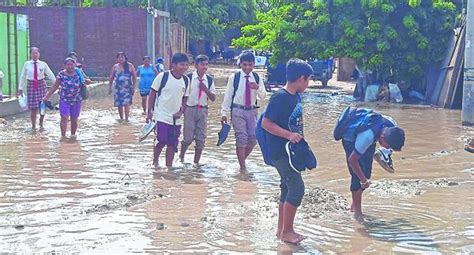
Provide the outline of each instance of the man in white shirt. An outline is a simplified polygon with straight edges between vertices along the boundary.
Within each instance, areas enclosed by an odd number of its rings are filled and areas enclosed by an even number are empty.
[[[25,62],[20,76],[19,87],[19,94],[22,95],[25,88],[27,89],[28,108],[31,110],[31,117],[32,127],[34,131],[36,128],[36,117],[39,104],[45,96],[47,92],[45,79],[46,77],[54,83],[56,81],[56,77],[49,67],[48,64],[40,60],[40,53],[39,49],[35,47],[31,47],[30,54],[32,59]],[[43,127],[44,115],[40,115],[40,129],[44,128]]]
[[[246,171],[246,166],[245,161],[252,151],[257,142],[255,133],[257,113],[257,97],[262,101],[266,96],[266,91],[262,80],[253,70],[255,66],[255,57],[253,53],[249,51],[244,51],[240,56],[240,64],[241,70],[231,75],[228,80],[225,97],[222,106],[222,122],[227,124],[227,116],[230,114],[236,138],[236,152],[239,162],[240,168],[242,172]]]
[[[181,53],[177,53],[172,56],[171,71],[163,72],[158,75],[154,80],[150,92],[148,102],[147,116],[146,121],[148,122],[153,119],[157,123],[155,128],[156,136],[154,147],[154,156],[153,163],[155,167],[158,167],[158,160],[162,150],[166,145],[166,165],[168,168],[172,167],[174,156],[178,146],[181,126],[181,120],[189,93],[188,86],[189,82],[188,77],[184,75],[189,66],[189,60],[186,54]]]
[[[195,141],[194,167],[199,167],[199,163],[205,144],[207,124],[208,114],[208,99],[215,102],[216,96],[216,90],[213,79],[212,77],[206,74],[209,62],[209,58],[204,55],[198,55],[195,59],[195,63],[196,71],[188,75],[190,79],[190,84],[188,89],[189,95],[184,115],[183,142],[182,140],[180,159],[183,163],[186,151],[192,142]]]

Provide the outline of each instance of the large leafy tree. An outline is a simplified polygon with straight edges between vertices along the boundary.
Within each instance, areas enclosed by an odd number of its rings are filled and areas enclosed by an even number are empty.
[[[223,38],[225,29],[230,28],[239,27],[254,22],[256,6],[255,0],[183,0],[165,1],[161,0],[162,9],[167,8],[163,5],[169,5],[167,7],[171,14],[173,19],[186,27],[189,32],[191,40],[203,40],[215,42]]]
[[[350,57],[354,59],[362,70],[377,70],[386,77],[391,73],[412,84],[419,82],[428,66],[432,65],[444,57],[446,46],[455,25],[456,5],[450,1],[392,0],[302,0],[298,1],[268,0],[261,3],[267,10],[257,12],[257,23],[242,27],[243,36],[233,42],[236,46],[249,47],[261,50],[268,50],[273,53],[272,62],[282,62],[292,57],[297,57],[305,59],[335,57]]]

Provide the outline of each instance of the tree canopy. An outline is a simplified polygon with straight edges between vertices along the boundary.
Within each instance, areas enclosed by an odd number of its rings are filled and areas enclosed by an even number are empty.
[[[175,0],[169,2],[169,9],[173,19],[186,27],[189,32],[191,40],[206,40],[212,42],[216,42],[224,37],[224,32],[226,28],[241,27],[244,25],[254,22],[256,6],[255,0]]]
[[[453,32],[456,14],[456,5],[450,1],[392,0],[302,0],[298,1],[268,0],[263,3],[266,10],[258,11],[256,16],[257,21],[253,24],[247,25],[242,28],[243,36],[233,41],[236,46],[261,50],[267,50],[273,53],[271,62],[283,62],[292,57],[298,57],[304,59],[322,59],[330,57],[348,57],[353,58],[361,69],[367,69],[376,70],[383,73],[387,76],[390,72],[410,83],[414,83],[420,81],[427,67],[441,60],[444,56],[448,41]]]

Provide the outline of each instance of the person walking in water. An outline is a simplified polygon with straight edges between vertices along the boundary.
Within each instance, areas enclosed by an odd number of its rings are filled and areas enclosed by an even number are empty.
[[[307,89],[313,71],[311,66],[303,60],[293,58],[288,61],[286,67],[286,75],[287,81],[286,85],[271,97],[263,117],[262,123],[262,127],[267,131],[266,138],[270,159],[280,175],[280,187],[281,189],[279,203],[278,223],[276,236],[280,240],[294,244],[300,243],[305,237],[295,232],[294,227],[294,221],[297,209],[301,204],[304,195],[305,187],[301,173],[294,170],[289,162],[289,156],[287,150],[288,142],[297,145],[303,138],[303,108],[300,95]]]
[[[60,127],[61,129],[61,139],[62,141],[66,139],[66,134],[68,121],[69,117],[71,121],[71,138],[72,140],[76,139],[76,133],[78,125],[78,118],[80,114],[82,97],[80,92],[81,86],[84,85],[80,76],[76,69],[76,64],[74,59],[70,58],[66,58],[64,62],[65,69],[59,72],[56,81],[44,98],[43,101],[48,101],[51,95],[59,88],[59,97],[60,95],[59,108],[61,119]]]
[[[28,103],[28,107],[31,112],[30,114],[32,127],[33,130],[36,130],[36,122],[39,105],[42,100],[47,92],[45,77],[54,83],[56,79],[54,74],[49,67],[48,64],[40,60],[40,50],[36,47],[31,47],[30,52],[31,60],[25,62],[21,72],[19,84],[19,94],[23,96],[26,87],[27,93]],[[43,129],[44,115],[40,115],[39,123],[40,129]]]
[[[251,153],[257,142],[255,133],[257,113],[257,97],[261,100],[265,99],[266,95],[266,91],[262,80],[256,72],[252,72],[255,66],[255,57],[253,53],[249,51],[244,51],[240,56],[240,65],[241,69],[229,77],[227,85],[221,113],[222,115],[221,122],[228,123],[227,115],[231,118],[236,138],[236,152],[240,167],[241,172],[246,172],[247,168],[245,162],[247,158]]]
[[[146,115],[147,99],[148,95],[149,95],[152,83],[158,72],[155,67],[152,66],[150,62],[151,61],[150,57],[146,56],[144,57],[143,58],[143,65],[138,66],[137,70],[137,74],[140,78],[139,88],[141,97],[142,97],[142,102],[143,115]]]
[[[189,89],[189,95],[184,114],[184,125],[183,132],[184,136],[181,147],[180,160],[184,163],[184,157],[187,150],[193,141],[195,141],[194,167],[199,167],[200,159],[205,145],[208,114],[208,100],[214,101],[216,98],[216,89],[212,77],[206,74],[209,62],[209,58],[204,55],[198,55],[195,59],[195,63],[196,71],[188,75],[190,82]]]
[[[114,86],[114,106],[118,107],[119,116],[121,121],[124,119],[124,113],[125,115],[125,121],[129,120],[130,105],[132,104],[132,99],[134,94],[135,88],[137,81],[137,77],[135,68],[132,63],[128,62],[127,55],[123,52],[118,52],[116,58],[117,62],[112,68],[111,73],[109,79],[109,95],[111,95],[113,91],[112,86]]]
[[[177,53],[173,55],[171,62],[171,70],[159,74],[154,80],[151,88],[147,106],[147,115],[146,122],[152,121],[156,122],[155,132],[156,136],[153,153],[153,164],[157,169],[159,166],[159,157],[163,149],[166,147],[166,167],[171,168],[173,163],[174,156],[177,151],[181,129],[181,117],[183,114],[189,94],[188,87],[189,83],[189,79],[185,74],[188,68],[189,62],[188,55],[181,53]]]

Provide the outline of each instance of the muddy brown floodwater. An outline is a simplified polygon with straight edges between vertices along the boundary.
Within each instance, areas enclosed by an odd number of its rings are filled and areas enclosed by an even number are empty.
[[[238,175],[238,164],[234,154],[233,137],[221,147],[216,147],[220,103],[223,96],[223,87],[219,87],[219,100],[211,105],[207,147],[203,156],[204,167],[197,171],[189,165],[176,163],[177,168],[171,171],[151,169],[152,138],[138,144],[137,135],[144,121],[137,103],[133,106],[130,124],[118,123],[111,99],[96,99],[85,102],[81,117],[77,142],[59,142],[59,113],[47,114],[45,127],[47,131],[34,135],[30,133],[28,119],[22,115],[7,119],[7,125],[0,126],[0,251],[29,253],[36,252],[122,253],[187,252],[238,252],[263,253],[270,252],[353,253],[358,254],[417,253],[443,254],[450,253],[474,253],[473,193],[474,155],[463,151],[464,140],[474,135],[474,129],[460,126],[460,112],[440,109],[387,105],[372,106],[383,113],[393,116],[406,131],[407,139],[404,151],[394,155],[397,173],[390,175],[374,164],[372,186],[364,197],[364,209],[368,219],[365,225],[355,224],[348,210],[350,200],[349,177],[341,144],[333,140],[331,132],[337,115],[345,106],[354,104],[349,96],[320,94],[310,89],[303,97],[305,113],[304,118],[306,138],[318,157],[318,169],[304,173],[307,190],[301,209],[297,216],[296,229],[309,237],[299,246],[283,244],[274,239],[277,218],[278,174],[273,168],[265,166],[257,148],[249,160],[249,176]],[[189,163],[192,159],[192,147],[186,157]]]

